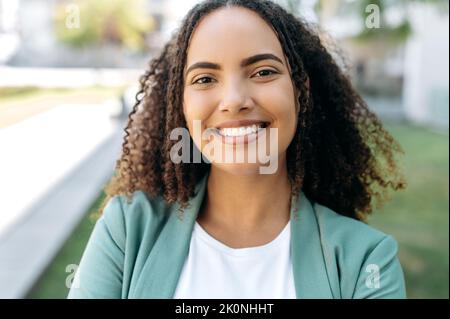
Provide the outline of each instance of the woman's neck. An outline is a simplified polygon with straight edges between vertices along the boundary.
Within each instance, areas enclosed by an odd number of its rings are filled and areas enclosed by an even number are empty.
[[[259,229],[275,227],[279,228],[289,222],[290,214],[291,186],[288,177],[286,165],[278,168],[276,174],[257,174],[248,176],[234,175],[222,170],[212,167],[208,179],[206,198],[202,208],[202,213],[199,219],[202,223],[212,225],[212,227],[218,227],[237,230],[244,232],[251,232]]]

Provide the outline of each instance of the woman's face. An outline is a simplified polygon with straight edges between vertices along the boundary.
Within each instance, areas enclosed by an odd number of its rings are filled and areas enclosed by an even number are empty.
[[[276,169],[284,166],[286,159],[286,151],[294,136],[297,123],[296,96],[290,73],[290,67],[275,32],[257,13],[244,8],[232,7],[217,10],[205,17],[194,30],[187,53],[187,61],[184,71],[184,85],[183,110],[190,134],[197,147],[213,166],[235,174],[250,174],[261,173],[260,166],[267,166],[268,157],[263,157],[270,152],[270,159],[278,161]]]

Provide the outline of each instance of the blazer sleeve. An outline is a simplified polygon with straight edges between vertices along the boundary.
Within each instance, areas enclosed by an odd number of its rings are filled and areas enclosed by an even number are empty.
[[[359,299],[366,298],[398,299],[402,299],[406,298],[404,275],[399,260],[397,256],[398,248],[397,242],[390,236],[386,235],[368,254],[360,270],[353,298]]]
[[[82,256],[80,263],[76,272],[67,298],[71,299],[80,298],[121,298],[122,294],[122,283],[124,263],[125,229],[124,219],[120,197],[116,196],[109,201],[104,210],[102,215],[97,221],[92,232]]]

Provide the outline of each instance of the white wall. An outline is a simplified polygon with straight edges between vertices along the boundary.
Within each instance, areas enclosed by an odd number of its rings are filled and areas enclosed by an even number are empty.
[[[407,116],[410,120],[422,124],[429,124],[446,128],[448,129],[449,87],[449,16],[439,12],[438,8],[419,4],[411,9],[411,15],[414,33],[407,45],[405,59],[404,108]]]
[[[17,30],[17,19],[19,4],[19,0],[0,0],[0,64],[5,62],[15,53],[18,48],[20,39]]]

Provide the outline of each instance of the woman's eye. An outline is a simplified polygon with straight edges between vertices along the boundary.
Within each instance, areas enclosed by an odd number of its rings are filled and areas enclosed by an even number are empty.
[[[205,82],[201,80],[212,80],[212,78],[208,77],[202,77],[193,82],[193,84],[208,84],[212,82],[207,82],[209,81]]]
[[[274,71],[269,69],[264,69],[266,70],[257,71],[259,72],[255,73],[261,75],[258,77],[265,77],[269,76],[273,74],[274,74],[278,73]]]
[[[256,77],[267,77],[274,74],[277,74],[278,72],[268,69],[267,69],[256,72],[256,75],[260,75]],[[213,79],[210,77],[201,77],[194,81],[193,84],[208,84],[212,83]]]

